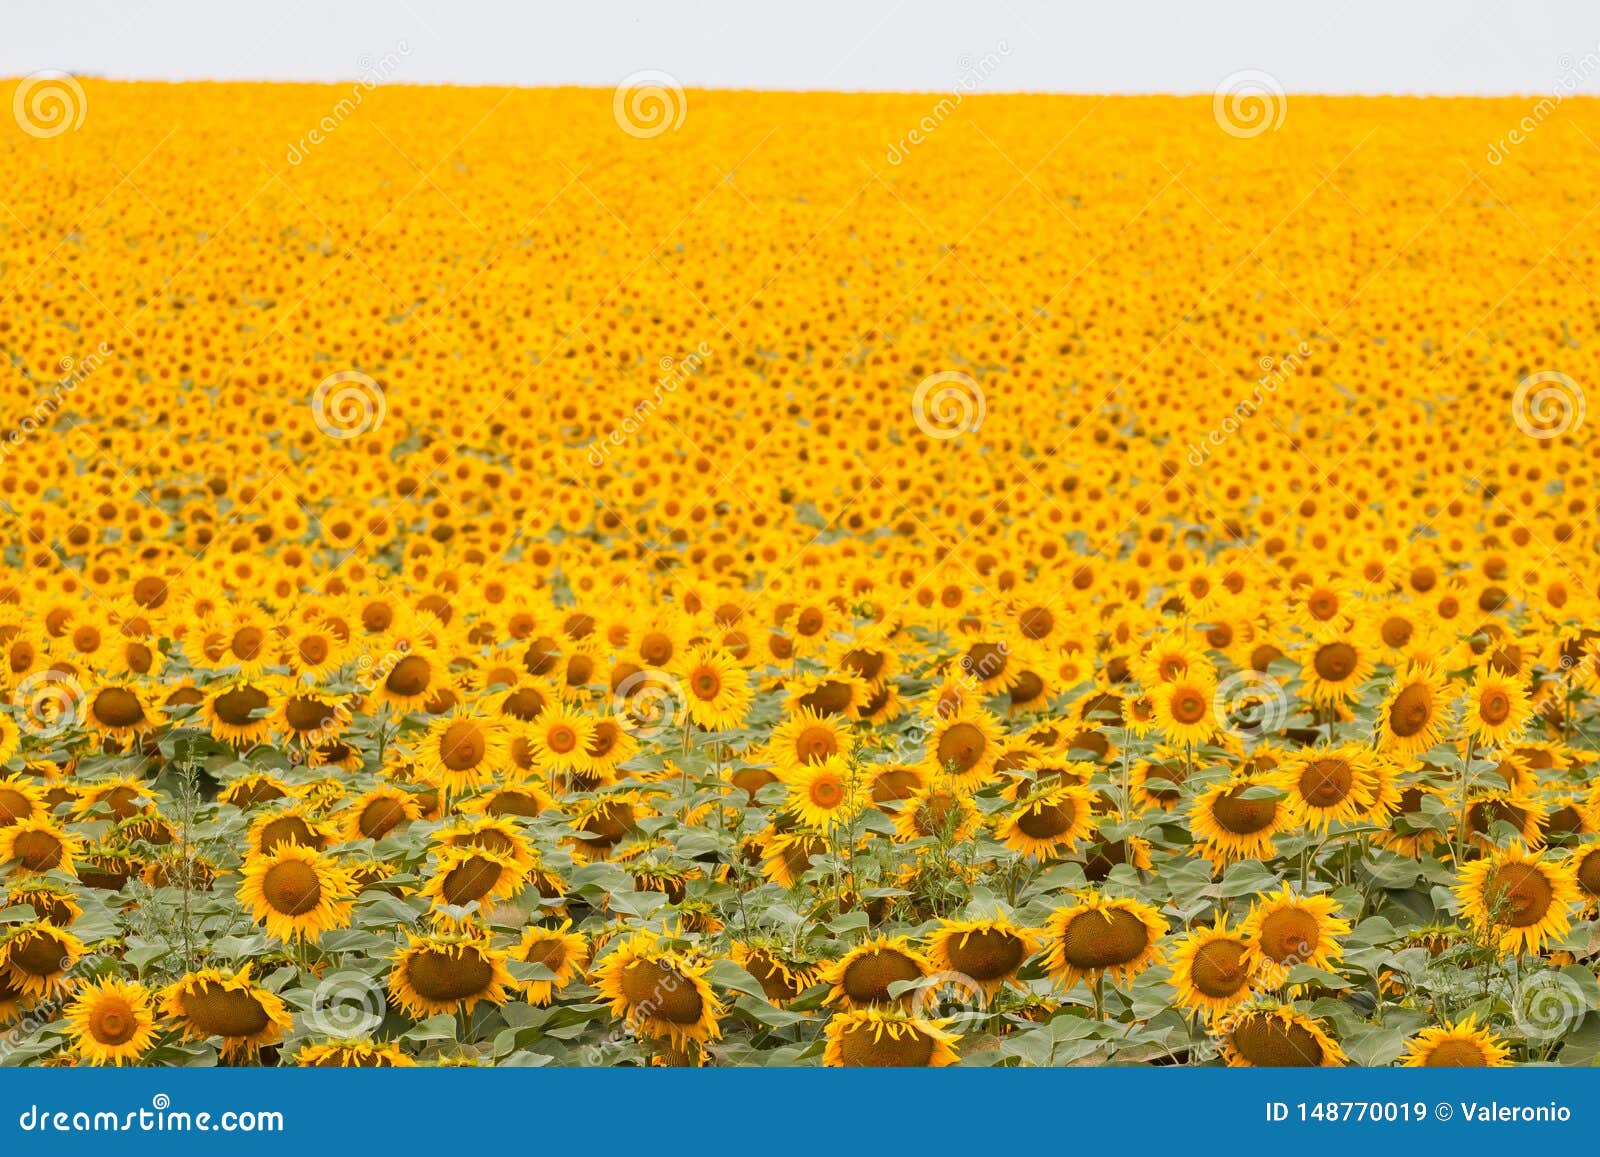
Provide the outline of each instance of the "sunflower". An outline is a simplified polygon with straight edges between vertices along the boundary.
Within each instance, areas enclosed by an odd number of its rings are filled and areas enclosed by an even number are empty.
[[[523,733],[527,739],[533,767],[545,774],[584,772],[589,766],[588,750],[595,740],[595,724],[593,719],[572,706],[564,704],[548,708],[526,726]]]
[[[921,981],[935,971],[930,961],[905,937],[889,937],[881,935],[856,946],[824,969],[820,979],[832,986],[823,1003],[848,1008],[861,1008],[879,1004],[908,1003],[916,997],[913,989],[897,994],[890,991],[890,986],[898,982],[911,983]]]
[[[65,888],[25,877],[21,883],[12,885],[6,893],[6,906],[27,906],[32,908],[36,917],[61,929],[68,929],[84,912],[73,892]]]
[[[1516,737],[1527,725],[1533,714],[1525,680],[1510,677],[1486,666],[1469,688],[1465,702],[1464,724],[1469,733],[1480,743],[1490,746],[1498,746]]]
[[[311,805],[301,802],[297,802],[273,811],[264,812],[253,820],[246,836],[247,855],[259,855],[270,854],[283,845],[293,845],[319,851],[328,846],[334,834],[330,826],[315,815]]]
[[[319,938],[324,932],[346,925],[354,898],[354,885],[337,862],[315,850],[292,843],[282,843],[273,850],[248,856],[242,867],[238,898],[250,911],[253,919],[263,924],[269,934],[283,941]]]
[[[31,997],[43,998],[51,996],[67,986],[66,972],[83,957],[85,945],[78,937],[46,920],[37,920],[31,923],[15,926],[0,942],[0,974],[7,977],[10,986]]]
[[[396,649],[397,658],[386,664],[387,670],[376,690],[379,701],[390,705],[400,712],[407,712],[423,706],[448,682],[448,667],[431,646],[418,638],[406,640],[404,650]]]
[[[1287,815],[1280,793],[1263,779],[1246,777],[1217,783],[1198,796],[1189,810],[1190,831],[1200,840],[1195,850],[1218,865],[1247,860],[1269,861],[1276,853],[1275,836],[1285,826]]]
[[[1346,744],[1338,747],[1314,749],[1288,763],[1270,778],[1286,795],[1283,804],[1291,821],[1315,831],[1325,831],[1332,822],[1354,822],[1372,807],[1379,789],[1374,757],[1366,746]]]
[[[1170,952],[1171,983],[1176,992],[1178,1006],[1204,1013],[1214,1019],[1229,1012],[1251,998],[1258,978],[1258,956],[1245,934],[1230,929],[1223,914],[1218,913],[1211,926],[1192,929],[1173,945]]]
[[[41,815],[33,818],[16,820],[8,826],[0,827],[0,863],[14,863],[14,873],[29,875],[57,871],[70,875],[76,875],[75,861],[82,853],[82,843],[78,838]]]
[[[433,873],[419,893],[439,906],[463,907],[475,903],[484,911],[496,901],[516,894],[526,882],[523,871],[511,856],[481,848],[482,847],[450,847],[440,854]]]
[[[1377,661],[1374,649],[1363,634],[1341,632],[1312,645],[1308,659],[1302,665],[1301,671],[1307,694],[1314,703],[1326,705],[1349,699],[1371,678]]]
[[[0,766],[8,763],[17,753],[21,746],[21,729],[8,713],[0,712]],[[0,804],[0,822],[3,822],[3,804]]]
[[[1515,843],[1462,866],[1455,893],[1463,916],[1485,935],[1496,941],[1502,952],[1540,952],[1550,939],[1564,935],[1571,926],[1571,908],[1582,902],[1582,893],[1570,863],[1550,860]]]
[[[398,1043],[391,1042],[383,1043],[367,1040],[335,1040],[302,1047],[294,1056],[293,1063],[301,1067],[388,1068],[395,1067],[413,1067],[416,1062],[402,1052]]]
[[[333,819],[343,821],[341,835],[346,841],[380,840],[398,828],[419,818],[421,810],[414,794],[392,785],[380,783],[371,790],[350,801],[349,806],[335,815]]]
[[[839,716],[818,714],[807,708],[800,708],[772,730],[766,747],[768,760],[779,776],[786,779],[805,768],[844,755],[848,748],[844,722]]]
[[[1443,737],[1448,721],[1444,679],[1430,664],[1413,664],[1403,676],[1396,679],[1378,710],[1380,749],[1402,755],[1416,754],[1430,749]]]
[[[944,844],[956,844],[970,839],[981,825],[983,817],[968,794],[957,790],[950,784],[947,776],[939,774],[903,800],[893,819],[898,839],[908,842],[919,839],[935,839]]]
[[[237,748],[246,748],[268,741],[271,735],[276,685],[263,680],[237,680],[218,684],[206,697],[203,710],[211,734],[221,741]]]
[[[484,937],[467,931],[457,934],[435,933],[423,937],[407,932],[408,943],[394,953],[388,988],[393,1002],[408,1015],[417,1019],[465,1008],[468,1012],[482,1000],[499,1006],[507,999],[507,990],[516,986],[506,967],[507,952],[492,948]]]
[[[139,684],[131,681],[108,681],[96,684],[86,691],[80,710],[81,721],[92,734],[126,743],[159,727],[162,722],[160,709]]]
[[[1222,1050],[1225,1061],[1230,1067],[1339,1067],[1348,1062],[1345,1054],[1317,1020],[1296,1012],[1288,1005],[1270,1005],[1233,1013],[1217,1026],[1222,1036]]]
[[[1321,969],[1329,969],[1342,952],[1337,938],[1350,932],[1350,923],[1336,916],[1339,906],[1330,896],[1298,896],[1285,883],[1280,892],[1266,896],[1256,902],[1241,927],[1241,934],[1253,944],[1260,958],[1260,974],[1267,984],[1280,984],[1295,965],[1308,965]]]
[[[792,888],[810,868],[812,859],[827,854],[828,844],[822,836],[807,832],[773,833],[764,839],[761,851],[763,877],[783,888]]]
[[[923,768],[930,778],[947,777],[949,783],[962,792],[974,791],[992,776],[1000,747],[1001,731],[997,720],[977,706],[970,704],[938,718],[928,736]]]
[[[666,949],[654,934],[637,932],[619,945],[591,972],[591,980],[610,1003],[612,1016],[621,1017],[632,1030],[646,1037],[669,1040],[676,1048],[686,1049],[690,1042],[702,1044],[721,1037],[719,1019],[726,1009],[704,978],[710,962],[693,962],[686,954]]]
[[[1568,869],[1582,892],[1581,900],[1585,913],[1600,910],[1600,845],[1591,844],[1574,850],[1568,857]]]
[[[1419,859],[1448,839],[1446,832],[1430,820],[1430,815],[1440,817],[1440,824],[1450,818],[1451,804],[1442,790],[1427,784],[1415,784],[1398,790],[1396,802],[1386,830],[1370,834],[1369,838],[1377,845],[1414,859]]]
[[[1022,964],[1039,950],[1041,942],[1036,930],[1018,927],[1005,915],[974,920],[940,919],[937,928],[927,937],[928,957],[938,971],[958,974],[977,983],[990,1000],[1006,984],[1021,986],[1016,978]]]
[[[43,792],[34,781],[21,775],[13,774],[0,780],[0,828],[7,827],[21,821],[47,817],[49,810],[45,802]]]
[[[742,726],[748,713],[751,700],[748,673],[731,654],[718,647],[707,645],[698,648],[684,658],[677,672],[683,688],[683,701],[690,721],[704,730],[719,731]]]
[[[510,950],[510,961],[541,966],[554,975],[547,978],[519,981],[518,986],[529,1003],[540,1006],[549,1005],[557,992],[565,988],[581,975],[590,951],[589,939],[581,933],[572,931],[572,920],[566,919],[557,928],[531,927],[525,929],[519,943]]]
[[[1209,740],[1219,726],[1212,711],[1216,688],[1209,680],[1187,674],[1158,685],[1149,691],[1153,699],[1155,727],[1163,733],[1169,742],[1177,744],[1200,744]]]
[[[961,1038],[944,1030],[943,1022],[909,1015],[894,1009],[866,1008],[834,1013],[825,1028],[826,1045],[823,1056],[823,1065],[831,1067],[942,1067],[957,1064],[958,1056],[953,1046]]]
[[[93,1065],[136,1063],[154,1044],[156,1037],[152,994],[143,986],[114,979],[84,984],[66,1010],[67,1031],[82,1057]]]
[[[768,1002],[777,1007],[783,1007],[819,982],[821,973],[815,961],[799,957],[777,943],[754,943],[735,941],[729,957],[758,981]]]
[[[1088,787],[1067,783],[1059,783],[1031,793],[1014,809],[1000,818],[995,834],[1006,846],[1028,858],[1046,861],[1071,850],[1094,831],[1094,794]]]
[[[1135,764],[1130,779],[1130,787],[1135,801],[1143,811],[1154,807],[1167,812],[1175,810],[1183,796],[1182,789],[1188,775],[1183,755],[1160,749],[1148,758]]]
[[[1485,1028],[1478,1028],[1475,1013],[1462,1020],[1422,1030],[1409,1044],[1400,1064],[1404,1067],[1505,1067],[1511,1064],[1509,1048]]]
[[[234,1060],[253,1058],[261,1047],[278,1043],[292,1027],[292,1019],[283,1001],[273,992],[251,981],[249,963],[231,974],[214,967],[187,974],[161,992],[162,1012],[182,1026],[186,1040],[203,1040],[218,1036],[222,1041],[220,1052],[223,1059]]]
[[[834,758],[802,768],[790,777],[786,810],[804,824],[818,831],[825,832],[851,821],[864,808],[867,798],[862,774],[857,767],[841,758]]]
[[[1109,972],[1115,978],[1127,981],[1160,959],[1159,939],[1166,933],[1166,922],[1154,908],[1139,901],[1090,893],[1078,896],[1075,905],[1057,910],[1046,923],[1047,950],[1042,960],[1046,970],[1068,989],[1081,980],[1094,980]]]
[[[433,720],[414,748],[416,774],[420,780],[453,795],[469,791],[478,786],[491,782],[503,772],[507,756],[505,735],[498,719],[459,709]]]

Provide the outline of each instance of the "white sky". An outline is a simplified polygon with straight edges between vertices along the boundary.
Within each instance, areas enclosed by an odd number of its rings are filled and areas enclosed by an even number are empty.
[[[1600,69],[1579,78],[1573,72],[1600,41],[1600,4],[1575,0],[809,0],[523,0],[0,0],[0,77],[52,69],[123,78],[195,79],[355,80],[404,43],[406,51],[389,82],[613,86],[627,75],[645,69],[665,71],[685,86],[780,88],[948,90],[975,60],[1007,48],[984,91],[1143,92],[1211,93],[1222,78],[1246,68],[1267,71],[1289,92],[1370,93],[1549,93],[1564,75],[1577,81],[1577,92],[1600,92]]]

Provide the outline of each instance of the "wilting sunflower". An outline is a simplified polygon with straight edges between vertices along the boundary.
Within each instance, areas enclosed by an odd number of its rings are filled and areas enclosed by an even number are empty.
[[[408,932],[408,944],[395,953],[389,979],[389,993],[394,1003],[410,1016],[419,1019],[464,1008],[469,1011],[481,1001],[499,1005],[507,1000],[507,990],[516,986],[506,967],[507,952],[491,948],[485,938],[471,934],[434,934],[423,937]]]
[[[292,843],[282,843],[274,851],[248,856],[242,867],[238,896],[256,921],[263,923],[268,933],[283,941],[319,938],[325,932],[347,924],[355,892],[347,873],[335,860],[315,850]]]
[[[785,808],[801,822],[823,833],[847,823],[860,813],[866,804],[865,774],[840,757],[800,768],[789,777],[789,790]]]
[[[1280,891],[1257,900],[1241,927],[1241,933],[1255,946],[1260,958],[1260,973],[1267,984],[1279,984],[1295,965],[1305,964],[1321,969],[1329,969],[1342,952],[1337,938],[1350,932],[1350,924],[1336,915],[1339,904],[1328,895],[1299,896],[1285,883]]]
[[[1170,950],[1171,983],[1176,992],[1179,1006],[1208,1014],[1213,1018],[1225,1014],[1251,998],[1258,975],[1258,955],[1245,935],[1228,927],[1225,917],[1219,912],[1211,926],[1192,929],[1175,943]]]
[[[292,1019],[283,1001],[273,992],[251,981],[249,963],[230,975],[216,967],[190,973],[161,992],[162,1011],[182,1027],[187,1040],[221,1039],[221,1056],[226,1059],[252,1058],[261,1047],[278,1043],[292,1026]]]
[[[1292,821],[1315,831],[1325,831],[1332,822],[1354,822],[1373,805],[1379,786],[1375,758],[1366,746],[1346,743],[1337,747],[1311,749],[1302,756],[1289,762],[1271,778],[1285,793],[1284,805]]]
[[[1511,1064],[1509,1048],[1485,1028],[1478,1028],[1475,1013],[1462,1020],[1422,1030],[1409,1044],[1400,1064],[1404,1067],[1505,1067]]]
[[[72,892],[68,889],[31,878],[24,878],[20,883],[12,885],[6,894],[6,906],[28,906],[32,908],[37,918],[62,929],[67,929],[82,915],[83,909]]]
[[[515,895],[526,882],[522,869],[511,855],[471,846],[447,848],[440,854],[434,871],[420,892],[437,906],[464,907],[476,902],[482,911],[498,900]]]
[[[540,1006],[550,1005],[556,993],[565,988],[580,976],[590,951],[589,941],[582,933],[572,931],[572,921],[567,919],[554,929],[535,926],[525,929],[519,943],[510,950],[510,961],[543,966],[554,974],[551,978],[522,981],[517,984],[529,1003]]]
[[[45,920],[15,926],[0,942],[0,975],[6,975],[11,986],[28,996],[39,998],[49,997],[67,987],[66,973],[82,957],[85,945],[77,936]]]
[[[959,1058],[953,1046],[961,1038],[944,1030],[943,1022],[916,1017],[895,1009],[865,1008],[835,1013],[825,1028],[827,1043],[823,1057],[823,1065],[831,1067],[942,1067],[956,1064]]]
[[[498,719],[461,709],[434,720],[417,743],[415,750],[417,775],[423,781],[452,795],[459,794],[493,781],[497,775],[503,774],[507,757],[505,735]]]
[[[1081,980],[1094,980],[1109,972],[1115,978],[1127,981],[1160,959],[1159,939],[1166,933],[1166,922],[1155,908],[1133,899],[1108,897],[1095,892],[1078,896],[1075,905],[1055,911],[1044,928],[1048,947],[1042,961],[1046,970],[1068,989]]]
[[[1093,811],[1094,793],[1087,787],[1063,783],[1032,792],[1014,809],[1002,816],[995,833],[1009,848],[1033,859],[1046,860],[1073,849],[1080,841],[1089,837],[1094,829]]]
[[[156,1036],[152,994],[140,985],[113,979],[84,984],[66,1010],[68,1034],[82,1057],[93,1065],[135,1063],[152,1047]]]
[[[385,1068],[396,1067],[414,1067],[416,1062],[405,1054],[397,1043],[365,1040],[335,1040],[302,1047],[294,1056],[293,1063],[301,1067]]]
[[[760,984],[768,1002],[781,1008],[820,981],[821,971],[814,960],[799,957],[778,943],[754,943],[734,941],[730,955],[732,960],[752,975]]]
[[[1429,664],[1414,664],[1402,675],[1396,678],[1378,713],[1380,749],[1404,755],[1423,752],[1437,744],[1444,735],[1449,715],[1444,678]]]
[[[1348,1062],[1346,1056],[1317,1020],[1296,1012],[1291,1006],[1277,1004],[1232,1013],[1216,1026],[1222,1035],[1222,1050],[1225,1061],[1230,1067],[1339,1067]]]
[[[690,1042],[703,1043],[721,1037],[719,1020],[725,1008],[704,977],[710,962],[691,960],[686,954],[666,949],[652,933],[631,935],[592,970],[591,980],[611,1003],[611,1014],[622,1018],[631,1029],[645,1037],[669,1039],[677,1048],[687,1048]]]
[[[1196,850],[1217,865],[1247,860],[1269,861],[1276,853],[1274,838],[1287,821],[1281,793],[1263,779],[1244,778],[1217,783],[1198,796],[1189,810],[1190,831],[1199,839]]]
[[[749,674],[732,655],[717,646],[701,646],[685,657],[677,673],[683,688],[683,702],[691,722],[706,731],[721,731],[742,725],[748,713],[751,700]]]
[[[940,919],[938,927],[927,937],[928,955],[937,970],[961,975],[975,981],[989,999],[1004,985],[1015,982],[1022,964],[1040,948],[1041,942],[1037,931],[1016,926],[1007,916],[976,920]]]
[[[32,818],[20,820],[0,829],[0,863],[13,863],[15,874],[28,875],[57,871],[72,875],[76,874],[76,857],[82,855],[82,842],[52,822],[43,814]]]
[[[962,791],[974,791],[992,776],[1000,749],[1001,732],[998,720],[975,705],[967,705],[938,719],[928,736],[923,766],[930,779],[942,779]]]
[[[914,989],[895,995],[889,987],[898,982],[910,983],[920,981],[935,972],[931,963],[908,938],[879,935],[856,946],[824,969],[821,979],[832,986],[823,1004],[837,1004],[846,1008],[859,1008],[888,1003],[909,1003],[917,997]]]
[[[1525,680],[1499,673],[1491,667],[1486,666],[1469,688],[1466,696],[1463,722],[1469,733],[1481,744],[1497,746],[1514,738],[1526,727],[1533,714]]]
[[[1553,860],[1515,844],[1462,866],[1455,894],[1460,902],[1462,915],[1482,932],[1495,938],[1502,952],[1540,952],[1548,940],[1564,935],[1571,926],[1571,908],[1582,902],[1582,893],[1570,863]]]

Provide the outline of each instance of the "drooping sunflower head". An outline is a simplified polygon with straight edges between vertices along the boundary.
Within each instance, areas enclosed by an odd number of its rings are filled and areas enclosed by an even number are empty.
[[[1339,1067],[1348,1062],[1343,1051],[1317,1020],[1297,1012],[1289,1005],[1271,1004],[1235,1011],[1219,1022],[1216,1027],[1222,1038],[1222,1053],[1229,1067]]]
[[[301,1067],[334,1067],[367,1068],[412,1067],[416,1062],[403,1052],[397,1043],[366,1040],[334,1040],[302,1047],[294,1056],[294,1064]]]
[[[1509,1048],[1485,1027],[1478,1027],[1475,1013],[1462,1020],[1424,1029],[1409,1043],[1401,1064],[1406,1067],[1502,1067],[1511,1065]]]
[[[1047,950],[1042,962],[1048,972],[1069,988],[1081,979],[1091,980],[1107,973],[1125,982],[1160,959],[1159,940],[1166,932],[1166,923],[1157,910],[1141,901],[1086,892],[1073,906],[1059,909],[1046,924]]]
[[[485,938],[467,931],[459,934],[437,933],[423,937],[408,933],[408,943],[394,955],[388,988],[393,1002],[411,1017],[420,1019],[440,1013],[453,1012],[463,1007],[470,1010],[481,1001],[501,1005],[515,983],[506,968],[507,952],[492,948]]]
[[[937,970],[972,978],[990,998],[1004,985],[1015,982],[1022,965],[1039,950],[1042,941],[1035,930],[1018,926],[1008,917],[1002,915],[986,919],[966,920],[942,919],[928,938],[928,955]]]
[[[642,1036],[669,1040],[677,1048],[687,1048],[691,1042],[702,1044],[721,1036],[719,1019],[726,1010],[704,977],[710,963],[693,959],[685,953],[668,948],[651,933],[640,933],[629,937],[606,955],[592,971],[591,980],[611,1003],[611,1012]]]
[[[781,1008],[820,981],[821,971],[815,960],[797,955],[786,945],[774,940],[754,942],[737,941],[732,945],[731,958],[753,976],[760,984],[767,1001]]]
[[[221,1039],[221,1056],[229,1059],[252,1058],[261,1047],[277,1043],[292,1026],[292,1019],[283,1001],[271,991],[251,981],[249,964],[230,974],[214,967],[190,973],[166,988],[161,995],[163,1013],[181,1025],[187,1040]]]
[[[832,986],[824,1003],[849,1008],[863,1008],[876,1005],[909,1004],[915,997],[915,990],[892,991],[892,986],[898,983],[911,984],[922,980],[934,972],[931,962],[906,938],[879,935],[854,947],[824,970],[822,979]]]
[[[822,1063],[830,1067],[943,1067],[956,1064],[959,1058],[954,1046],[960,1038],[946,1031],[941,1021],[925,1019],[898,1009],[873,1007],[836,1012],[825,1027],[826,1046]]]

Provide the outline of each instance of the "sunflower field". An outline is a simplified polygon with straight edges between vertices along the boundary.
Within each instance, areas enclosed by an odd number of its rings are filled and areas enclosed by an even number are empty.
[[[5,373],[0,438],[0,1063],[12,1065],[533,1066],[1591,1065],[1600,1061],[1600,534],[1584,384],[1600,379],[1599,111],[1572,100],[1510,147],[1525,101],[1293,98],[1250,114],[1209,99],[824,94],[25,81],[0,84],[0,351]]]

